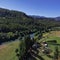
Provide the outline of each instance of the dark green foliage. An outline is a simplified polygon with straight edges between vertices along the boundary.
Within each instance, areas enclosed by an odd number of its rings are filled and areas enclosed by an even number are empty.
[[[24,40],[22,40],[20,44],[20,50],[19,55],[20,53],[19,59],[22,60],[23,56],[24,56],[26,49],[26,45],[24,44],[26,44]]]
[[[19,35],[15,33],[11,32],[7,33],[0,33],[0,44],[2,44],[4,42],[13,41],[19,37]]]
[[[19,49],[15,49],[17,50],[15,51],[17,56],[18,56],[19,60],[23,60],[27,59],[29,54],[31,53],[29,52],[32,47],[32,46],[34,43],[34,39],[31,40],[30,36],[28,35],[24,37],[23,37],[21,41],[20,39],[20,42]]]
[[[54,58],[54,60],[58,60],[59,52],[58,47],[55,47]]]
[[[37,36],[41,39],[43,35],[42,31],[39,31],[39,36]]]
[[[31,40],[30,36],[28,34],[25,38],[26,50],[30,49],[32,46],[34,42],[35,41]]]
[[[47,41],[47,43],[56,44],[57,44],[57,41],[55,40],[49,40],[51,41]]]

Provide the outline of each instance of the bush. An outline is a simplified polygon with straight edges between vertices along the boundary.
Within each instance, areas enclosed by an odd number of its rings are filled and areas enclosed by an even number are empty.
[[[49,43],[56,44],[58,42],[55,40],[51,40],[46,42]]]

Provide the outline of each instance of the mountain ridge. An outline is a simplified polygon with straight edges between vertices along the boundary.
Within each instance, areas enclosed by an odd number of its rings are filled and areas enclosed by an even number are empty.
[[[29,17],[27,18],[31,17],[29,18],[40,19],[44,19],[49,18],[57,20],[60,20],[60,16],[56,17],[52,18],[54,17],[48,17],[36,15],[28,15],[25,13],[21,11],[13,10],[6,9],[4,8],[0,8],[0,17],[21,17],[22,19],[23,15],[25,17]]]

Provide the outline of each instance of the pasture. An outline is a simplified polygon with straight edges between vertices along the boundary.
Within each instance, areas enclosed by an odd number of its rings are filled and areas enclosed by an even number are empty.
[[[16,56],[15,49],[19,47],[19,41],[14,41],[12,42],[6,43],[2,45],[0,45],[0,60],[18,60],[18,58]]]

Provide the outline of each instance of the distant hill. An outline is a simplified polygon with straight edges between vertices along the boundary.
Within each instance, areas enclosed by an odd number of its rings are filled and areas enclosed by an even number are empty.
[[[44,18],[48,18],[47,17],[35,15],[29,15],[30,17],[38,19]]]
[[[24,18],[28,17],[24,12],[12,10],[1,8],[0,9],[0,17],[11,18],[23,18],[24,16]]]
[[[55,20],[60,20],[60,17],[56,17]]]

